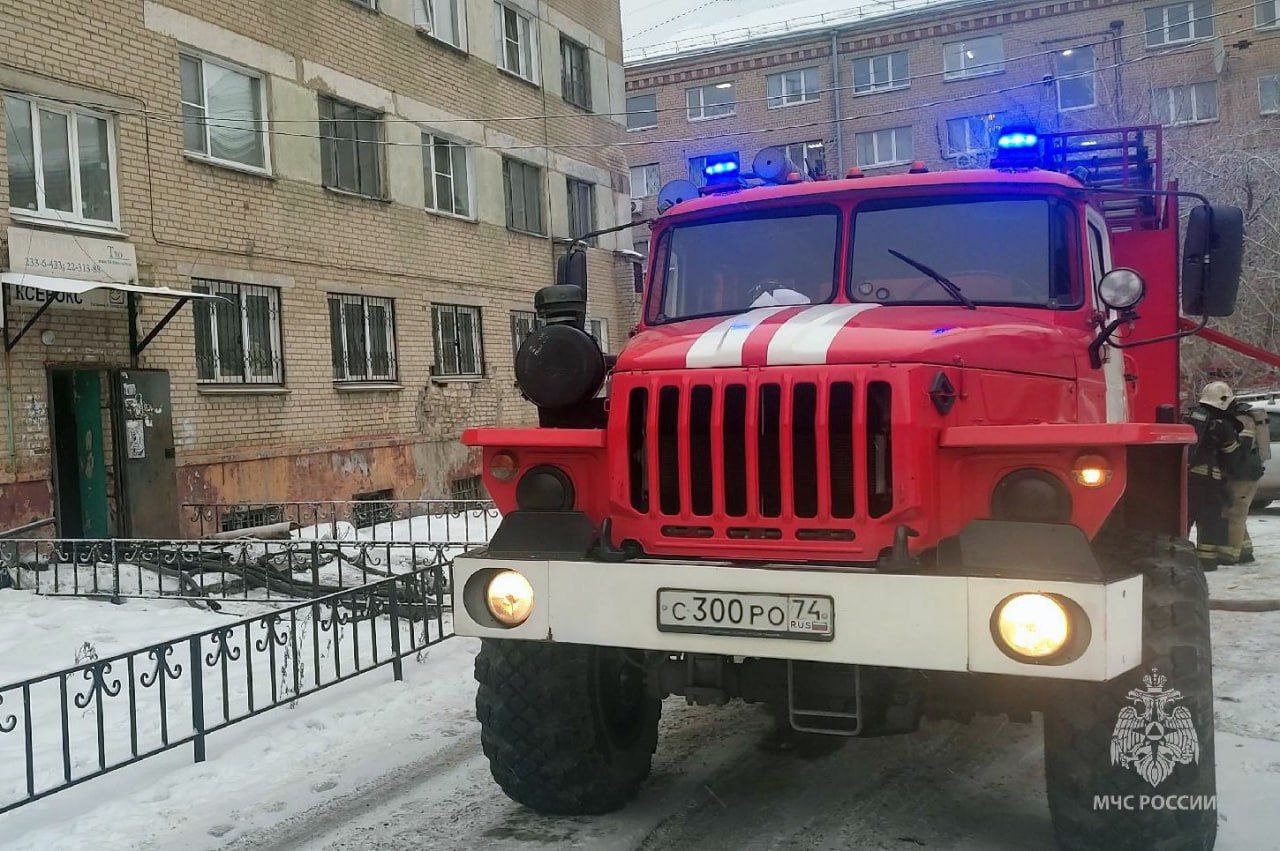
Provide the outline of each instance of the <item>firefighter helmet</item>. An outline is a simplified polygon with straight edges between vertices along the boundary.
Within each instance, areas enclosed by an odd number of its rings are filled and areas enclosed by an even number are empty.
[[[1214,381],[1204,385],[1199,402],[1224,411],[1228,409],[1233,401],[1235,395],[1232,389],[1227,383],[1220,381]]]

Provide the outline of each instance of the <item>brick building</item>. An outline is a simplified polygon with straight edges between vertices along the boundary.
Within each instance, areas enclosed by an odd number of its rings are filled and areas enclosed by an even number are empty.
[[[699,179],[701,157],[737,153],[745,171],[761,147],[787,145],[792,159],[838,177],[851,168],[901,170],[917,159],[934,169],[983,166],[989,159],[995,130],[1007,122],[1028,121],[1043,129],[1064,130],[1137,124],[1163,124],[1169,175],[1192,185],[1212,184],[1210,173],[1189,168],[1205,151],[1225,147],[1280,151],[1280,3],[1275,0],[1074,0],[1052,3],[1017,0],[961,0],[846,22],[791,23],[764,31],[739,33],[652,45],[627,54],[628,157],[635,215],[652,215],[658,187],[675,178]]]
[[[529,324],[532,293],[552,280],[555,254],[571,234],[627,219],[626,164],[612,143],[621,137],[623,107],[620,18],[617,0],[100,0],[0,0],[0,80],[5,118],[0,143],[0,206],[6,339],[0,442],[0,530],[56,511],[63,535],[151,535],[177,528],[179,503],[353,498],[367,493],[409,498],[465,494],[475,486],[475,458],[456,442],[463,425],[525,423],[534,413],[513,387],[512,348]],[[590,254],[592,328],[608,349],[625,339],[632,306],[631,240],[625,233],[600,237]]]

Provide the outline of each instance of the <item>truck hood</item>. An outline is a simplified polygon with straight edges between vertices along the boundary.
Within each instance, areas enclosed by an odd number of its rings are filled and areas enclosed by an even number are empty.
[[[1022,310],[984,307],[972,311],[950,306],[886,306],[867,304],[829,304],[812,306],[759,308],[729,317],[688,320],[643,330],[630,341],[615,367],[623,371],[892,362],[935,363],[1072,378],[1076,375],[1076,356],[1087,341],[1082,333],[1046,323],[1053,315],[1045,311]]]

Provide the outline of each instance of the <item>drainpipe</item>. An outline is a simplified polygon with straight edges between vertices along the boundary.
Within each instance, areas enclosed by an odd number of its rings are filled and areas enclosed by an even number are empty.
[[[840,65],[838,57],[838,41],[837,32],[833,29],[831,34],[830,43],[832,79],[833,124],[835,133],[837,169],[829,176],[840,177],[845,173],[844,160],[841,110]]]

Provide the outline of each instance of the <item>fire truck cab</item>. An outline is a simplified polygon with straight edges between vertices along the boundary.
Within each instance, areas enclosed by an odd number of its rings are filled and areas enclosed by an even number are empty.
[[[453,575],[455,631],[485,640],[477,661],[478,709],[494,777],[511,797],[543,812],[600,813],[625,804],[647,775],[663,696],[715,704],[737,699],[767,703],[786,730],[853,737],[912,732],[923,718],[1043,712],[1050,811],[1063,848],[1211,847],[1217,820],[1211,802],[1195,813],[1093,811],[1094,796],[1154,791],[1137,766],[1142,746],[1173,761],[1154,792],[1213,798],[1212,706],[1206,585],[1186,540],[1184,455],[1196,434],[1179,420],[1180,311],[1203,319],[1231,314],[1241,267],[1241,211],[1194,196],[1179,267],[1179,191],[1162,178],[1159,127],[1040,135],[1028,128],[1007,129],[992,169],[804,180],[779,151],[764,152],[749,175],[710,162],[707,187],[669,186],[656,221],[639,326],[612,363],[585,333],[585,261],[573,250],[535,302],[543,322],[517,354],[517,380],[539,410],[539,428],[468,430],[463,441],[482,448],[486,485],[505,517],[490,546],[457,559]],[[1121,737],[1117,719],[1127,707],[1164,731],[1173,723],[1137,699],[1144,680],[1178,690],[1181,750]]]

